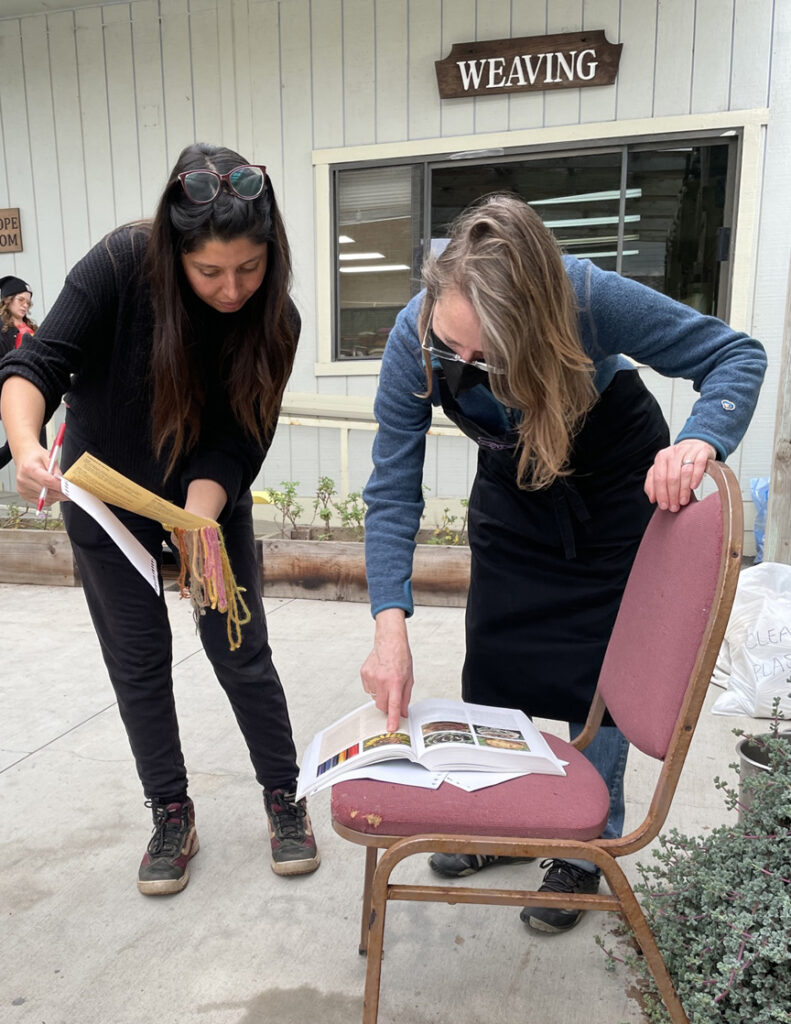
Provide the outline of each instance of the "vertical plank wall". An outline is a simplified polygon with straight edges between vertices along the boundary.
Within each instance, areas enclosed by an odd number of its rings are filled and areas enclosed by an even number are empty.
[[[316,317],[315,230],[311,157],[312,150],[492,132],[767,107],[772,110],[757,186],[763,189],[752,285],[752,330],[779,356],[789,254],[786,210],[790,184],[791,5],[775,0],[415,0],[135,0],[0,21],[0,206],[21,207],[25,252],[0,256],[0,274],[17,273],[34,283],[35,315],[40,319],[55,299],[67,268],[116,224],[149,214],[181,147],[197,139],[227,144],[252,161],[265,163],[282,206],[294,254],[295,297],[303,318],[303,336],[290,389],[297,392],[359,396],[374,393],[375,376],[315,377]],[[458,41],[602,28],[624,47],[618,79],[613,87],[450,101],[438,100],[433,65]],[[264,486],[295,478],[308,493],[320,474],[340,474],[336,431],[285,427],[280,430],[259,483]],[[474,463],[468,444],[452,439],[430,439],[426,482],[435,497],[466,494]],[[746,488],[750,476],[768,473],[777,383],[773,370],[749,436],[733,461]],[[693,396],[690,387],[648,376],[675,430],[683,422]],[[360,488],[368,474],[371,433],[351,432],[350,485]],[[10,470],[0,472],[0,489],[10,486]]]

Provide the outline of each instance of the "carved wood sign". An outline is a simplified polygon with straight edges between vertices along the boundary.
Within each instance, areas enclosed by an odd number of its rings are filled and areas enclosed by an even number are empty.
[[[0,252],[14,253],[23,251],[20,217],[18,207],[9,209],[0,209]]]
[[[613,44],[607,41],[603,30],[596,31],[460,43],[454,43],[448,57],[435,63],[440,98],[452,98],[591,86],[611,85],[616,77],[623,43]]]

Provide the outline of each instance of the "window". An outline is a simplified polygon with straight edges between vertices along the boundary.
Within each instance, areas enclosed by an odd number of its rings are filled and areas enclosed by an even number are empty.
[[[567,152],[505,155],[487,158],[428,160],[416,163],[335,170],[336,277],[336,360],[379,358],[397,313],[420,288],[420,267],[429,246],[440,247],[454,218],[475,199],[495,191],[513,191],[529,201],[555,235],[565,252],[630,277],[707,313],[725,317],[727,308],[729,241],[732,216],[736,138],[718,138],[619,145]]]
[[[336,193],[337,255],[337,357],[341,359],[380,358],[397,313],[419,289],[419,270],[422,259],[422,168],[408,165],[342,171],[339,175]]]

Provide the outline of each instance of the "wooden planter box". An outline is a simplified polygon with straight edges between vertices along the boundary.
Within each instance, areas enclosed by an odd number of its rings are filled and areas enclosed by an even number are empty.
[[[368,602],[363,543],[359,541],[299,540],[269,537],[260,539],[264,596]],[[470,551],[467,546],[418,544],[413,563],[412,589],[415,603],[421,605],[464,607],[469,583]]]
[[[73,557],[71,545],[65,530],[0,529],[0,583],[12,583],[75,586],[79,580]]]

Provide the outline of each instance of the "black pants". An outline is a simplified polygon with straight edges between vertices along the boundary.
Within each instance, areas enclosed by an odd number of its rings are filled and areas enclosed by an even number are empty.
[[[90,611],[146,797],[166,801],[186,792],[187,779],[175,708],[171,670],[172,638],[164,596],[156,594],[96,522],[76,506],[66,501],[62,510]],[[251,612],[252,620],[242,628],[243,642],[236,651],[229,651],[225,616],[210,610],[200,617],[200,641],[229,700],[249,750],[258,783],[268,788],[291,787],[298,771],[285,695],[272,659],[262,601],[251,514],[252,500],[248,495],[231,513],[222,528],[231,565]],[[113,510],[160,564],[165,531],[157,522],[129,513]],[[189,615],[191,609],[186,602],[178,613]]]

